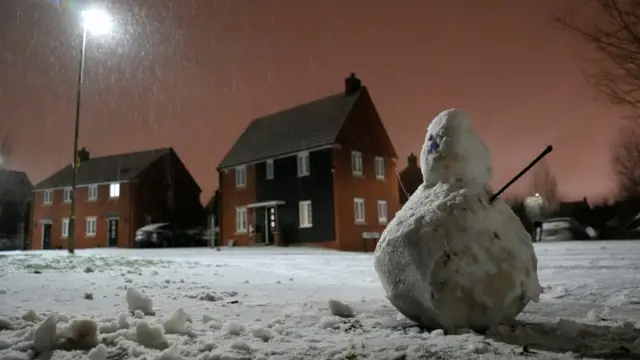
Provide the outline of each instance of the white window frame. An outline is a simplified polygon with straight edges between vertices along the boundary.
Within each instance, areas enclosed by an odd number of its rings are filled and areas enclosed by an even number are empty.
[[[385,180],[386,178],[386,174],[385,159],[382,157],[376,156],[374,159],[374,164],[376,179],[379,180]]]
[[[68,238],[69,234],[69,224],[70,222],[68,218],[63,218],[61,222],[61,237],[64,238]]]
[[[89,185],[87,189],[87,201],[97,201],[98,199],[98,185]]]
[[[310,157],[309,152],[302,152],[297,154],[297,171],[298,177],[309,176],[310,174]]]
[[[248,232],[248,211],[246,207],[236,207],[235,213],[236,233],[239,234],[244,234]]]
[[[71,187],[65,187],[63,190],[63,201],[64,203],[68,203],[72,201],[73,193],[73,191]]]
[[[388,224],[388,204],[386,200],[378,200],[377,205],[378,218],[379,224],[384,225]]]
[[[245,188],[247,184],[247,169],[246,165],[243,165],[235,167],[234,172],[235,184],[236,188]]]
[[[85,236],[88,237],[95,237],[97,233],[97,217],[93,216],[91,217],[86,217],[85,220]]]
[[[53,190],[44,190],[43,193],[43,205],[51,205],[53,202]]]
[[[274,160],[272,159],[268,159],[270,160],[266,160],[265,165],[265,173],[266,180],[270,180],[274,179]]]
[[[361,198],[354,198],[354,219],[356,224],[361,224],[365,223],[366,219],[365,200]]]
[[[113,199],[114,198],[119,198],[120,196],[121,184],[119,183],[112,183],[110,184],[109,185],[109,198]]]
[[[363,160],[362,153],[357,151],[352,151],[351,154],[351,163],[352,175],[355,176],[362,176],[363,174]]]
[[[311,228],[313,225],[313,220],[312,201],[308,200],[299,202],[299,228]]]

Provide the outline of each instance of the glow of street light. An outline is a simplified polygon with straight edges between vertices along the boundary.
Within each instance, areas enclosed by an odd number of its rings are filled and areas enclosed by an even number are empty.
[[[111,31],[112,25],[112,20],[106,11],[100,9],[94,8],[96,9],[89,9],[82,11],[81,15],[82,19],[82,25],[85,30],[95,35],[103,35],[107,34]]]
[[[540,194],[539,193],[535,193],[535,195],[536,197],[540,197]]]

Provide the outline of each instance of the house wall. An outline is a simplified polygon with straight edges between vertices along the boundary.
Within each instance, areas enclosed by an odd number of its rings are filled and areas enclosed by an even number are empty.
[[[367,92],[364,90],[347,119],[337,139],[341,146],[333,150],[334,174],[335,221],[337,238],[339,249],[349,251],[374,251],[376,240],[363,240],[362,236],[363,232],[373,232],[382,233],[387,224],[379,224],[377,206],[378,200],[387,200],[387,221],[390,221],[400,208],[397,177],[395,172],[396,164],[394,159],[395,155],[385,129]],[[353,177],[351,167],[351,150],[362,152],[363,161],[363,177]],[[363,198],[365,202],[365,224],[355,224],[355,215],[354,198]],[[384,158],[386,173],[385,180],[376,180],[375,169],[374,159],[376,155]]]
[[[200,188],[179,158],[175,153],[170,152],[157,160],[141,173],[134,182],[132,209],[131,208],[133,223],[130,239],[135,239],[134,233],[137,229],[149,223],[170,222],[186,228],[205,225],[204,209],[200,201]]]
[[[75,245],[77,249],[108,246],[107,234],[108,228],[107,216],[119,216],[118,233],[118,247],[128,247],[130,243],[131,225],[129,213],[130,206],[129,202],[131,187],[129,183],[120,183],[120,198],[109,198],[109,184],[102,184],[98,186],[98,199],[94,201],[88,201],[88,186],[76,187],[76,241]],[[43,220],[52,222],[51,248],[67,248],[67,239],[62,238],[62,219],[70,217],[70,203],[63,202],[63,189],[55,189],[53,193],[53,202],[50,206],[43,203],[44,191],[35,191],[32,206],[31,236],[29,249],[41,249],[43,228]],[[86,236],[86,217],[97,216],[95,236]]]
[[[266,162],[255,163],[256,202],[272,201],[277,200],[285,201],[285,204],[277,207],[277,216],[281,243],[288,245],[335,242],[335,235],[333,197],[332,148],[309,152],[310,176],[297,177],[297,155],[274,159],[274,179],[266,180]],[[308,228],[299,228],[299,201],[311,200],[312,206],[312,226]],[[265,214],[265,208],[256,209],[256,220],[264,224]]]
[[[249,233],[236,233],[236,217],[235,215],[236,207],[244,206],[256,202],[255,165],[247,165],[247,180],[244,188],[237,189],[235,185],[235,169],[233,168],[226,170],[220,170],[220,184],[219,186],[221,198],[220,205],[222,208],[221,215],[221,242],[225,245],[231,240],[235,240],[235,244],[241,246],[251,245]],[[251,211],[248,211],[248,224],[253,224],[253,215]]]

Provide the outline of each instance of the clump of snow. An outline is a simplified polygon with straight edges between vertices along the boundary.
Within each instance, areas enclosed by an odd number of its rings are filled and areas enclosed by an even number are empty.
[[[191,320],[191,316],[185,312],[183,308],[179,308],[173,312],[168,319],[167,319],[162,323],[166,334],[187,334],[188,330],[187,326],[189,321]]]
[[[596,309],[592,309],[588,311],[587,315],[587,319],[592,322],[597,322],[602,320],[602,319],[599,313]]]
[[[98,336],[98,325],[94,320],[88,319],[74,319],[64,331],[59,336],[64,339],[63,343],[61,347],[69,349],[79,349],[84,350],[93,348],[99,343]]]
[[[108,352],[108,351],[107,347],[103,344],[99,344],[89,352],[87,356],[88,356],[89,360],[107,360]]]
[[[12,328],[12,321],[7,318],[3,316],[0,316],[0,331],[4,330],[8,330]]]
[[[145,315],[155,315],[153,308],[153,302],[151,298],[140,291],[132,287],[127,289],[126,296],[126,300],[129,310],[133,312],[140,311]]]
[[[537,261],[530,235],[512,209],[501,198],[489,203],[493,191],[491,187],[492,167],[489,150],[473,129],[467,116],[459,110],[451,109],[439,114],[429,125],[420,157],[423,182],[385,228],[374,251],[374,267],[389,301],[410,320],[427,328],[443,328],[452,333],[461,327],[484,331],[504,321],[513,320],[530,301],[538,301],[541,291],[537,273]]]
[[[139,310],[135,310],[133,313],[134,317],[138,319],[143,319],[145,315],[145,313],[143,311]]]
[[[273,338],[274,336],[269,329],[261,327],[252,330],[252,332],[253,336],[260,339],[265,342],[267,342]]]
[[[230,345],[231,348],[237,350],[245,352],[251,352],[252,348],[251,347],[246,341],[238,339],[234,339]]]
[[[335,329],[339,327],[343,322],[343,321],[340,317],[334,316],[325,316],[320,319],[318,326],[323,329]]]
[[[147,322],[142,321],[137,324],[135,331],[136,335],[136,342],[145,347],[159,350],[163,350],[169,347],[169,344],[167,340],[164,335],[164,328],[159,325],[150,326]]]
[[[120,329],[128,329],[130,326],[127,319],[127,315],[125,314],[120,314],[118,318],[118,325]]]
[[[29,309],[22,315],[22,319],[25,321],[30,322],[35,322],[33,323],[40,321],[40,317],[33,309]]]
[[[577,336],[580,331],[581,331],[582,327],[582,325],[574,321],[566,319],[560,319],[557,323],[557,327],[559,332],[565,335],[567,335],[573,337]]]
[[[435,329],[437,330],[433,330],[429,335],[434,338],[444,336],[445,334],[444,330],[442,329]]]
[[[352,310],[351,306],[338,300],[331,299],[328,301],[328,305],[332,315],[342,317],[350,317],[354,315],[353,308]]]
[[[241,335],[246,329],[245,325],[237,321],[233,320],[229,320],[224,323],[224,324],[222,328],[222,331],[230,335],[237,336]]]
[[[56,315],[51,314],[44,320],[38,324],[33,334],[33,347],[38,353],[42,353],[56,349],[57,341],[57,336]]]

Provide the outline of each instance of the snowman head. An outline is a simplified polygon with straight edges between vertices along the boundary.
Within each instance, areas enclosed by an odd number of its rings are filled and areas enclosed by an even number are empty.
[[[472,128],[469,119],[466,114],[456,109],[449,109],[439,114],[430,124],[420,156],[420,162],[424,183],[428,186],[441,182],[448,183],[459,182],[488,184],[492,177],[492,168],[489,150]]]

